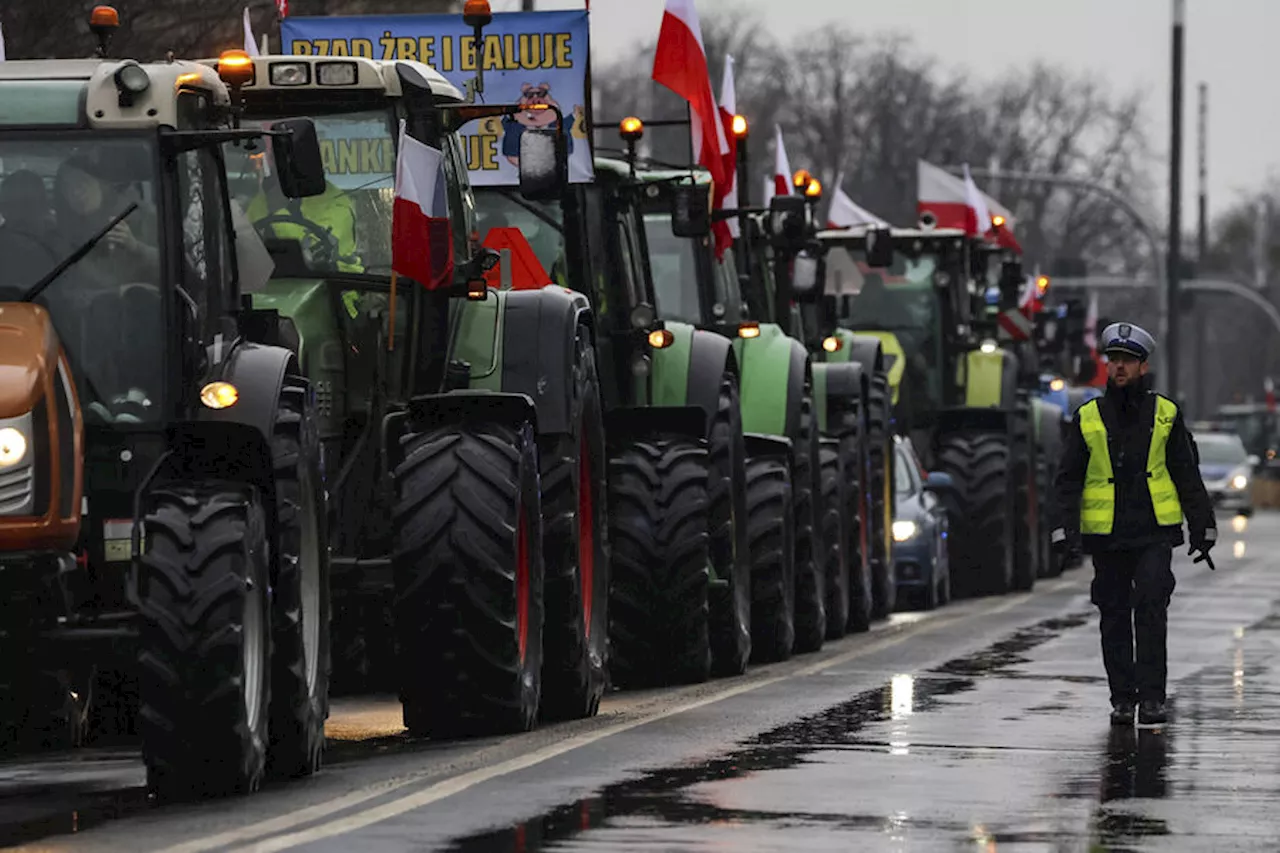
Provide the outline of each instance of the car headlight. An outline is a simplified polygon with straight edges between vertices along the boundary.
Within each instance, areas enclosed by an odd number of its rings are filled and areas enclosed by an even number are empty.
[[[899,520],[892,523],[891,531],[894,541],[899,542],[904,542],[916,535],[918,528],[917,524],[913,521],[907,520]]]
[[[11,427],[0,428],[0,468],[10,468],[22,462],[26,456],[28,447],[27,437],[21,430]]]
[[[1234,490],[1244,490],[1248,485],[1248,479],[1246,475],[1242,474],[1237,474],[1231,478],[1230,484]]]

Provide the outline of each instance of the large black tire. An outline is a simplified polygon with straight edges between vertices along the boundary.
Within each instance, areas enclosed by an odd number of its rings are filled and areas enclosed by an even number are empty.
[[[795,523],[795,653],[805,653],[820,650],[825,640],[826,630],[824,556],[825,551],[821,523],[821,479],[819,450],[820,439],[812,396],[806,391],[801,402],[799,426],[794,442],[793,467],[793,483]]]
[[[712,659],[709,631],[709,453],[703,445],[683,437],[658,437],[634,442],[620,451],[610,462],[610,533],[613,546],[613,573],[610,608],[611,677],[613,683],[624,688],[705,681],[709,677]]]
[[[820,448],[822,530],[826,625],[826,639],[834,640],[844,636],[848,620],[850,575],[848,558],[849,526],[845,509],[848,502],[848,484],[844,481],[838,445],[824,444]]]
[[[894,456],[890,421],[891,397],[886,376],[883,372],[876,374],[870,384],[867,437],[870,490],[870,509],[869,541],[871,557],[873,590],[873,619],[886,619],[896,606],[896,584],[890,538],[893,504],[892,493]]]
[[[872,622],[873,592],[872,569],[868,547],[868,522],[867,491],[864,487],[867,468],[867,451],[862,425],[863,414],[859,405],[838,407],[828,415],[831,433],[838,438],[841,473],[844,489],[844,502],[841,514],[846,523],[845,552],[849,575],[846,611],[846,630],[852,634],[868,631]]]
[[[273,641],[271,724],[268,769],[273,776],[296,777],[312,774],[320,769],[325,741],[324,725],[328,715],[330,663],[329,556],[325,505],[319,471],[319,444],[313,404],[305,378],[290,374],[285,377],[272,435],[272,450],[277,499],[276,574],[273,586],[272,617]]]
[[[395,588],[395,620],[405,726],[413,736],[454,737],[525,731],[535,726],[539,708],[543,656],[544,584],[541,514],[536,447],[531,425],[469,424],[445,426],[402,437],[403,459],[394,472],[398,497],[394,514],[397,530],[393,560]]]
[[[1034,474],[1029,436],[1021,431],[1013,441],[1012,457],[1012,467],[1009,475],[1013,482],[1015,491],[1014,528],[1014,566],[1012,588],[1019,591],[1028,591],[1033,588],[1038,573],[1038,533],[1034,521],[1033,502],[1035,498],[1033,480]]]
[[[746,466],[749,550],[751,562],[751,590],[752,662],[763,663],[786,660],[793,654],[795,640],[795,580],[794,507],[790,469],[785,460],[774,457],[748,458]]]
[[[271,664],[270,551],[265,510],[259,493],[244,486],[212,485],[161,485],[147,495],[146,549],[139,561],[139,725],[148,786],[160,799],[188,799],[253,792],[260,786],[266,767],[271,698]]]
[[[544,719],[561,720],[595,716],[607,681],[609,560],[606,493],[607,462],[599,385],[589,330],[578,327],[571,408],[572,434],[541,440],[541,483],[543,492],[546,614],[541,712]]]
[[[1006,436],[978,433],[956,433],[939,438],[938,457],[939,469],[951,475],[956,486],[955,493],[946,500],[950,523],[952,589],[957,597],[1006,593],[1013,584],[1014,540],[1013,518],[1014,506],[1013,488],[1009,476],[1009,448]]]
[[[746,453],[742,427],[738,376],[730,371],[722,375],[717,412],[711,424],[709,444],[711,478],[708,492],[710,512],[710,557],[717,581],[710,591],[710,634],[712,650],[712,674],[723,677],[742,674],[746,669],[751,655],[751,566],[748,554],[746,495]]]

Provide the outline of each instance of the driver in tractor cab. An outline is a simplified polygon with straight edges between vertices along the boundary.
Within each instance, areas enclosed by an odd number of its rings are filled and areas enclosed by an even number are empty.
[[[334,269],[341,272],[362,273],[366,271],[358,253],[355,206],[347,193],[327,180],[324,194],[292,201],[284,196],[272,161],[269,146],[249,155],[258,174],[259,192],[250,200],[245,214],[256,227],[261,223],[271,237],[299,241],[310,260],[328,250],[337,253],[332,262]],[[342,294],[344,306],[351,318],[357,318],[362,298],[357,291],[345,290]],[[328,234],[332,242],[330,247],[322,246],[317,231]]]

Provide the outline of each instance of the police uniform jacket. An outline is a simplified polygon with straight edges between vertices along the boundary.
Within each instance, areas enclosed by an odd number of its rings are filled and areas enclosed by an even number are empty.
[[[1155,425],[1157,394],[1149,390],[1145,380],[1125,389],[1110,387],[1097,403],[1106,434],[1115,487],[1114,521],[1109,535],[1084,535],[1080,542],[1085,553],[1111,550],[1136,549],[1164,542],[1176,547],[1184,542],[1181,524],[1161,525],[1157,521],[1147,480],[1148,451]],[[1216,527],[1212,504],[1199,471],[1198,452],[1179,408],[1172,426],[1165,451],[1166,463],[1194,543],[1209,529]],[[1089,455],[1077,412],[1067,432],[1055,486],[1059,524],[1071,539],[1080,532],[1081,504]]]

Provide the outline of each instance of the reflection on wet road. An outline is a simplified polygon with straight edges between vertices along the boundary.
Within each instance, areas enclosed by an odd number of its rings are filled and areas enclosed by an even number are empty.
[[[1280,574],[1271,562],[1280,542],[1280,516],[1259,515],[1249,523],[1227,524],[1217,573],[1177,557],[1178,586],[1170,616],[1170,723],[1161,727],[1111,728],[1094,612],[1087,599],[1089,568],[1041,585],[1033,595],[963,603],[837,644],[822,654],[752,671],[753,676],[677,691],[614,695],[596,720],[546,728],[533,735],[456,744],[411,743],[401,732],[398,704],[389,698],[343,700],[334,707],[331,764],[318,778],[273,788],[254,798],[175,810],[149,807],[141,795],[141,770],[131,753],[102,751],[0,762],[0,838],[11,844],[57,835],[40,849],[200,852],[222,850],[400,851],[831,850],[992,851],[1273,850],[1280,831],[1271,816],[1280,784]]]

